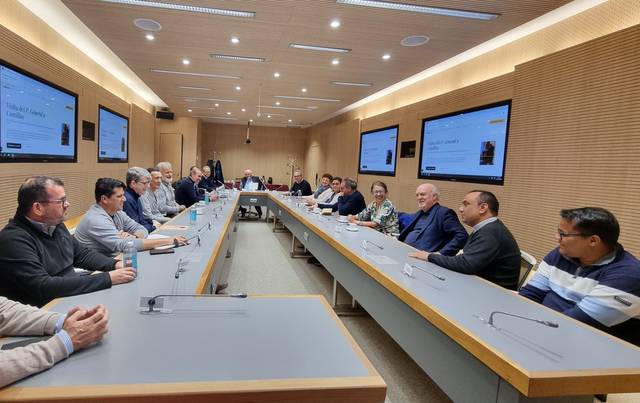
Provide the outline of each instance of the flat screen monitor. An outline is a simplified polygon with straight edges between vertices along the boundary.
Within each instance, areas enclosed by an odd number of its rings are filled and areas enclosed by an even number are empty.
[[[387,127],[361,133],[359,161],[359,174],[365,174],[391,176],[395,176],[396,167],[398,131],[399,125]]]
[[[0,60],[0,162],[77,162],[77,121],[78,99],[76,94]]]
[[[423,119],[419,169],[417,178],[493,184],[500,185],[504,184],[504,176],[511,100],[440,116]]]
[[[103,106],[99,106],[98,127],[98,162],[112,162],[119,163],[128,162],[128,142],[129,122],[128,118],[109,109]]]

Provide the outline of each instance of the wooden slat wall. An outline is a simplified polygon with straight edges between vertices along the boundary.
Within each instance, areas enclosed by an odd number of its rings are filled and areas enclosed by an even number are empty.
[[[96,178],[106,176],[124,179],[128,165],[140,165],[146,167],[153,159],[154,117],[137,106],[129,104],[38,48],[4,27],[0,25],[0,58],[29,72],[74,92],[79,96],[78,109],[78,163],[0,163],[0,228],[14,215],[17,202],[17,190],[24,179],[32,175],[41,174],[57,176],[65,182],[66,191],[71,203],[68,217],[73,217],[84,213],[94,201],[93,191]],[[82,119],[96,123],[97,131],[98,104],[103,105],[130,118],[130,164],[97,164],[97,133],[95,142],[82,140]],[[42,31],[50,34],[48,27],[43,24]]]
[[[640,26],[636,26],[518,65],[513,72],[362,120],[361,132],[399,123],[399,141],[420,140],[422,118],[513,98],[505,186],[496,186],[434,181],[440,188],[442,204],[457,209],[464,194],[471,189],[482,188],[494,192],[501,201],[501,217],[511,229],[523,249],[541,258],[553,247],[559,209],[591,205],[608,208],[618,217],[622,228],[621,241],[633,254],[640,255],[640,237],[635,229],[640,223],[633,206],[640,189],[640,167],[636,159],[640,150],[640,45]],[[375,180],[383,180],[390,188],[391,198],[401,211],[416,210],[415,187],[423,181],[417,179],[418,158],[398,160],[396,177],[358,176],[360,190],[370,202],[369,186]],[[320,150],[329,147],[326,136],[342,124],[329,122],[309,129],[308,156],[318,152],[317,160],[322,161]],[[355,126],[331,148],[343,159],[357,159],[359,131]],[[335,174],[342,174],[335,163],[323,165],[319,165]]]
[[[289,171],[287,163],[289,157],[295,158],[297,167],[304,167],[304,156],[306,144],[306,133],[304,129],[275,127],[251,126],[250,131],[251,144],[245,144],[247,126],[209,123],[203,123],[201,139],[201,148],[199,152],[199,160],[203,164],[213,157],[213,152],[221,153],[221,159],[224,175],[226,180],[242,177],[244,169],[251,168],[257,176],[273,177],[275,183],[289,183]]]

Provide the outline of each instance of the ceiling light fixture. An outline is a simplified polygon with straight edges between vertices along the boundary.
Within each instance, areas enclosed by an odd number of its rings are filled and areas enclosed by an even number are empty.
[[[351,51],[351,49],[343,48],[326,47],[322,46],[302,44],[292,43],[290,43],[289,47],[298,49],[309,50],[329,52],[343,53],[347,53]]]
[[[482,20],[488,21],[497,18],[501,14],[488,13],[454,9],[437,7],[432,7],[375,0],[335,0],[339,4],[340,4],[377,8],[426,14],[446,16]]]
[[[391,57],[391,55],[387,53],[388,54],[384,54],[382,57],[383,60],[389,60]]]
[[[240,43],[239,42],[239,38],[237,37],[231,37],[231,40],[230,38],[231,43],[236,44]]]
[[[278,78],[280,77],[280,73],[278,72],[274,72],[273,76],[275,77],[273,78]]]
[[[266,60],[265,58],[257,57],[240,56],[236,55],[216,54],[210,54],[210,57],[216,59],[226,60],[233,61],[242,61],[262,63]]]
[[[183,97],[181,98],[194,100],[209,101],[226,102],[235,103],[239,100],[225,99],[211,98],[195,97]],[[215,106],[220,106],[217,104],[215,104]]]
[[[185,58],[186,59],[182,59],[182,64],[184,65],[188,65],[190,64],[190,60]]]
[[[306,97],[292,96],[276,95],[275,98],[286,99],[307,100],[315,101],[328,102],[341,102],[341,100],[337,99],[320,98]]]
[[[340,27],[341,24],[339,20],[335,19],[333,20],[332,20],[330,24],[331,28],[337,29],[336,28]]]
[[[238,92],[239,90],[240,92],[241,88],[240,86],[236,86],[235,88]]]
[[[267,118],[271,118],[271,115],[267,115]]]
[[[153,34],[149,33],[148,32],[145,36],[145,37],[148,41],[152,41],[156,38],[155,37]]]
[[[212,89],[210,88],[202,87],[184,86],[179,86],[176,88],[190,90],[196,90],[209,91]]]
[[[346,86],[365,87],[369,87],[373,85],[372,83],[360,82],[350,82],[334,81],[330,81],[329,84],[340,86]]]
[[[303,87],[301,90],[301,92],[306,93],[307,91],[307,89]]]
[[[151,68],[150,71],[156,73],[172,74],[183,75],[203,77],[215,78],[228,79],[242,79],[242,76],[235,76],[219,74],[207,73],[185,72],[159,69],[155,69]]]
[[[242,107],[241,112],[246,112],[246,110],[247,109],[243,108]]]
[[[257,105],[258,108],[274,109],[291,110],[300,111],[304,111],[309,112],[316,108],[314,108],[306,107],[308,108],[289,107],[279,106],[261,105]]]
[[[215,107],[219,107],[219,104],[217,103],[214,104]]]
[[[292,121],[292,119],[288,119],[288,122],[291,123]]]
[[[191,112],[192,112],[192,109],[189,109],[186,111]]]
[[[255,12],[248,11],[224,9],[216,8],[195,6],[184,4],[167,3],[147,0],[99,0],[106,3],[120,4],[144,7],[163,9],[196,13],[210,14],[229,17],[250,18],[254,18],[256,14]]]
[[[227,115],[231,115],[231,112],[226,112]]]
[[[335,58],[337,59],[333,59],[331,63],[333,64],[331,65],[339,65],[340,63],[339,59]]]
[[[279,100],[278,102],[277,100],[275,103],[276,106],[279,106],[280,104]]]

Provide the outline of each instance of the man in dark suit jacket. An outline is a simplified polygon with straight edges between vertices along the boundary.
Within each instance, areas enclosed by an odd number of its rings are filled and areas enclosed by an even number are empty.
[[[467,233],[454,211],[439,204],[439,190],[432,184],[425,183],[417,187],[416,194],[418,205],[420,209],[409,224],[401,232],[398,239],[420,250],[430,252],[438,252],[443,255],[455,255],[464,245],[468,237]]]
[[[266,190],[264,185],[258,176],[253,176],[253,173],[251,169],[246,169],[244,172],[244,176],[241,181],[241,189],[246,191],[257,190]],[[247,208],[241,206],[239,209],[242,217],[246,216]],[[261,206],[255,206],[259,218],[263,217],[262,216],[262,211]]]
[[[469,237],[463,249],[464,253],[456,256],[445,256],[437,253],[423,252],[412,252],[409,256],[428,261],[453,271],[468,274],[475,274],[505,288],[516,291],[520,269],[520,251],[516,241],[506,226],[497,218],[499,207],[498,199],[491,192],[479,190],[470,191],[464,198],[460,210],[462,221],[467,225],[473,227],[474,231]]]
[[[201,170],[196,166],[192,166],[190,169],[190,175],[179,182],[175,190],[175,199],[178,204],[186,206],[187,208],[201,200],[203,200],[203,196],[200,196],[197,186],[201,179],[202,175]]]

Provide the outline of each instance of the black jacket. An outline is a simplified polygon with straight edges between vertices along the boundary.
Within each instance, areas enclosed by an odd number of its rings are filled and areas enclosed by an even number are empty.
[[[434,254],[429,254],[428,261],[453,271],[468,274],[475,274],[505,288],[516,290],[520,271],[520,251],[516,241],[508,229],[499,219],[482,227],[470,235],[463,249],[463,254],[452,256],[446,256]]]
[[[110,271],[115,267],[116,260],[102,255],[83,246],[70,234],[64,224],[59,224],[50,237],[25,218],[16,216],[0,233],[0,294],[10,299],[26,304],[41,306],[56,298],[97,291],[111,287],[111,280],[108,272],[95,275],[81,275],[74,272],[74,267],[90,270]]]
[[[356,190],[351,194],[347,196],[343,195],[338,197],[337,203],[333,204],[325,204],[319,203],[318,206],[320,208],[331,208],[333,212],[338,211],[339,215],[345,216],[350,215],[355,215],[359,213],[366,208],[366,204],[364,198],[360,192]]]
[[[300,189],[302,197],[303,196],[309,196],[313,194],[310,184],[304,179],[299,183],[294,182],[291,188],[291,194],[296,194]]]
[[[189,207],[201,200],[203,200],[203,198],[199,193],[195,184],[191,177],[185,177],[179,181],[176,187],[175,192],[175,199],[178,204],[183,206]]]

